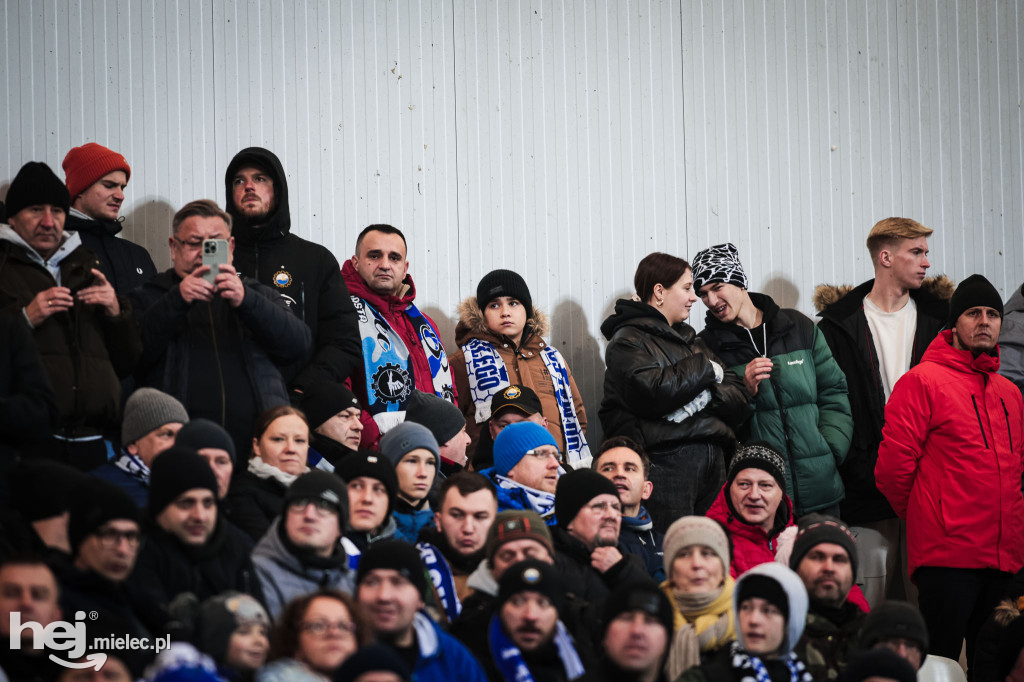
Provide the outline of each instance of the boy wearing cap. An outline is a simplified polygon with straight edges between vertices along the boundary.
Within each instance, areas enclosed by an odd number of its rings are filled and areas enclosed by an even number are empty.
[[[371,546],[362,557],[356,577],[356,599],[362,606],[379,640],[394,647],[402,659],[409,663],[418,682],[482,682],[487,678],[479,664],[461,642],[443,631],[422,612],[428,587],[425,569],[415,547],[397,540],[384,540]]]
[[[601,640],[604,656],[598,665],[590,666],[580,682],[671,682],[663,669],[673,637],[674,616],[672,607],[664,593],[652,585],[637,584],[617,588],[608,598],[602,619],[603,629]]]
[[[528,559],[511,566],[503,575],[499,583],[498,608],[487,627],[486,647],[473,652],[483,664],[489,679],[498,682],[514,682],[522,680],[550,680],[558,682],[575,679],[583,675],[585,668],[568,630],[559,618],[559,613],[564,604],[565,586],[553,565],[535,559]]]
[[[67,188],[45,164],[31,161],[20,169],[7,193],[8,224],[0,226],[0,260],[5,264],[0,283],[0,308],[21,312],[31,329],[57,400],[59,414],[51,439],[37,446],[36,454],[44,454],[87,471],[106,463],[106,447],[102,438],[119,425],[121,390],[119,377],[128,376],[141,354],[142,348],[138,330],[126,300],[121,300],[98,266],[95,254],[83,246],[79,233],[63,231],[70,200]]]
[[[332,382],[318,382],[304,387],[301,408],[306,415],[311,431],[307,460],[310,466],[327,470],[326,464],[335,469],[342,459],[358,450],[363,427],[360,417],[362,412],[360,404],[354,393],[343,384]]]
[[[547,429],[535,423],[526,421],[510,425],[499,434],[494,445],[494,467],[480,472],[494,482],[498,495],[498,511],[529,509],[538,513],[552,526],[555,522],[555,491],[561,473],[560,454],[554,438]]]
[[[587,420],[583,402],[568,365],[561,353],[542,339],[550,331],[547,316],[533,305],[531,293],[523,278],[515,271],[500,269],[486,274],[478,285],[475,297],[466,298],[458,307],[460,320],[456,328],[456,341],[461,349],[452,356],[452,369],[459,398],[459,405],[466,417],[474,449],[480,437],[480,431],[491,415],[491,399],[511,384],[529,387],[540,397],[546,424],[571,467],[589,466],[591,456],[585,437]]]
[[[145,507],[148,501],[149,481],[152,463],[159,454],[174,445],[176,435],[189,418],[184,406],[175,398],[153,388],[140,388],[131,395],[125,405],[121,429],[122,451],[117,458],[92,471],[92,475],[116,484],[126,491],[136,502],[140,508]]]
[[[354,581],[345,550],[340,542],[347,517],[348,496],[346,486],[337,476],[318,470],[312,470],[297,478],[286,490],[282,512],[252,552],[252,562],[271,618],[276,619],[288,602],[295,597],[311,592],[321,587],[334,588],[350,594],[354,589]]]
[[[981,275],[972,275],[959,284],[951,299],[948,326],[929,345],[920,363],[899,380],[886,407],[883,437],[875,470],[878,486],[900,518],[906,519],[909,573],[918,588],[920,609],[928,626],[932,653],[957,660],[965,635],[969,662],[973,660],[975,638],[984,620],[993,609],[1010,579],[1024,564],[1024,500],[1020,485],[1024,464],[1024,402],[1016,386],[998,373],[1002,299],[995,287]]]
[[[797,655],[806,662],[816,680],[837,679],[846,667],[852,653],[859,644],[860,634],[867,615],[851,595],[857,571],[857,556],[856,540],[845,524],[836,518],[819,514],[810,514],[800,519],[798,532],[788,564],[800,577],[808,593],[809,607],[804,633],[795,648]]]
[[[786,551],[791,546],[796,534],[792,504],[785,492],[785,464],[781,455],[769,446],[759,443],[750,443],[739,447],[730,464],[726,483],[706,515],[728,527],[734,546],[730,574],[735,578],[753,566],[775,560],[776,554]]]
[[[430,430],[424,426],[413,422],[403,422],[386,433],[380,442],[381,452],[395,468],[397,483],[397,498],[391,513],[397,525],[395,537],[415,545],[421,529],[425,527],[433,520],[434,514],[427,497],[431,490],[438,472],[438,445]]]
[[[786,489],[798,516],[817,510],[836,515],[845,491],[838,470],[850,446],[853,426],[845,376],[835,361],[824,336],[810,319],[794,309],[782,309],[767,295],[748,291],[748,282],[734,244],[726,243],[701,250],[692,261],[694,288],[708,309],[704,329],[699,335],[724,364],[742,378],[752,398],[753,413],[737,431],[738,441],[765,441],[783,456],[786,466]]]
[[[129,586],[137,603],[150,605],[147,624],[153,632],[161,632],[169,619],[167,608],[171,601],[183,593],[190,593],[202,600],[228,590],[235,590],[261,597],[250,559],[252,543],[246,534],[219,517],[216,499],[218,488],[216,479],[206,460],[187,448],[176,445],[155,459],[150,482],[150,496],[145,525],[147,539],[139,553],[139,559],[129,581]]]
[[[95,252],[100,263],[99,267],[119,295],[126,295],[158,272],[149,253],[144,247],[117,236],[122,230],[123,224],[118,218],[124,198],[124,190],[131,176],[131,169],[124,156],[97,143],[92,142],[70,149],[62,163],[70,199],[70,208],[66,228],[80,234],[83,245]]]
[[[360,450],[341,461],[335,473],[347,484],[349,514],[343,541],[349,560],[349,568],[357,569],[362,554],[371,544],[394,536],[397,526],[392,514],[397,494],[398,483],[394,468],[383,454],[368,450]]]

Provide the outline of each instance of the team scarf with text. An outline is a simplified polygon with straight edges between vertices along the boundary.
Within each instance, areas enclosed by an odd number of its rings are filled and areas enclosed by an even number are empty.
[[[474,338],[461,347],[465,358],[471,395],[475,408],[475,420],[479,425],[490,418],[491,400],[497,393],[510,385],[507,367],[492,343]],[[562,426],[566,441],[566,461],[573,469],[590,467],[592,457],[576,412],[569,380],[568,367],[559,351],[549,344],[545,344],[540,355],[551,377]]]
[[[409,351],[400,335],[392,328],[384,317],[362,298],[351,296],[358,318],[367,393],[367,403],[364,407],[374,419],[382,433],[402,422],[408,399],[416,385]],[[429,365],[435,394],[453,403],[454,395],[452,377],[448,360],[436,329],[414,304],[409,303],[405,312],[416,330]]]
[[[503,631],[499,615],[492,616],[489,628],[488,638],[495,665],[506,682],[533,682],[534,678],[525,662],[519,649]],[[572,639],[562,621],[557,620],[554,641],[568,681],[573,680],[583,675],[585,671],[578,654],[575,649]]]
[[[460,613],[462,606],[457,594],[452,570],[438,548],[428,542],[421,542],[416,545],[436,592],[445,610],[449,623],[454,622]]]

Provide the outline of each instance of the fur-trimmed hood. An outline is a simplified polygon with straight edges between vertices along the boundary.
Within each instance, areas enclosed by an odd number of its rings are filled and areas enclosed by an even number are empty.
[[[472,338],[481,338],[485,340],[494,341],[499,337],[488,328],[484,314],[478,305],[476,296],[472,296],[463,300],[458,307],[459,321],[456,328],[456,343],[461,346]],[[533,309],[533,314],[527,321],[526,331],[524,331],[524,342],[531,335],[545,337],[550,331],[549,318],[545,312],[535,305]]]
[[[814,289],[813,302],[816,310],[820,312],[839,301],[852,291],[858,287],[854,285],[839,285],[821,284]],[[951,299],[955,286],[954,282],[945,275],[926,278],[922,283],[921,289],[939,300],[947,301]]]

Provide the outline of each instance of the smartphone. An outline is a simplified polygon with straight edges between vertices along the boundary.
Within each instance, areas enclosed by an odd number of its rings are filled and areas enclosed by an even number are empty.
[[[224,239],[209,239],[203,241],[203,245],[202,264],[211,268],[203,277],[203,278],[212,284],[216,276],[220,274],[219,264],[229,264],[229,252],[228,241]]]

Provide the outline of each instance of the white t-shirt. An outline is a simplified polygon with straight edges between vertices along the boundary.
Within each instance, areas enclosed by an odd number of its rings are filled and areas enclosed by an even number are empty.
[[[879,363],[879,371],[886,401],[888,401],[895,383],[910,367],[912,356],[917,316],[916,305],[913,299],[908,299],[908,303],[900,310],[893,312],[886,312],[877,307],[869,298],[865,297],[863,301],[864,312],[870,329]]]

